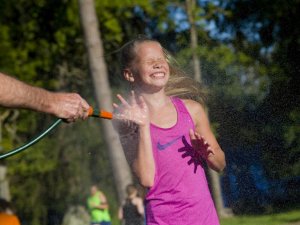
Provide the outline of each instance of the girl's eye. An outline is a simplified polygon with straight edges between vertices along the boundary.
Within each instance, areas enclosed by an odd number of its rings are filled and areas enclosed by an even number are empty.
[[[155,63],[153,61],[149,61],[148,60],[147,65],[153,65]]]
[[[152,65],[156,63],[165,63],[165,60],[163,59],[160,59],[156,60],[152,60],[146,61],[147,66],[148,65]]]

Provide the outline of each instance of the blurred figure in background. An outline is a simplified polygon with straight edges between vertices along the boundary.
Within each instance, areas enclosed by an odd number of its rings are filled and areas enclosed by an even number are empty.
[[[89,213],[91,218],[91,225],[111,225],[111,220],[110,215],[108,210],[109,208],[106,197],[98,188],[96,185],[92,185],[90,189],[90,195],[87,200],[87,204]]]
[[[13,211],[11,204],[11,203],[4,199],[0,198],[0,225],[19,225],[21,224],[18,218]]]
[[[122,220],[122,224],[125,225],[140,225],[144,224],[144,210],[143,199],[138,195],[138,191],[135,185],[131,184],[129,184],[126,188],[127,197],[126,198],[122,206],[120,207],[119,212],[119,219]]]

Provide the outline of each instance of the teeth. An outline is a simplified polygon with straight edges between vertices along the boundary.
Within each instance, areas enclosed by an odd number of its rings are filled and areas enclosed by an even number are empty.
[[[158,78],[164,77],[164,73],[160,72],[159,73],[155,73],[154,72],[153,77]]]

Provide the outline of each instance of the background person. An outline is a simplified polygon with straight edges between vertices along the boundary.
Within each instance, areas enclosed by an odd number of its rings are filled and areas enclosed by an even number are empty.
[[[143,225],[144,223],[144,207],[143,200],[142,198],[138,196],[138,191],[135,185],[131,184],[129,184],[126,188],[126,192],[127,196],[122,206],[120,207],[119,212],[119,218],[123,223],[121,224],[126,225]]]
[[[109,205],[108,205],[106,197],[103,192],[100,191],[96,185],[92,185],[90,189],[90,195],[87,200],[87,205],[88,209],[91,219],[91,225],[111,225],[111,218],[109,212]]]
[[[14,213],[10,202],[2,198],[0,198],[0,225],[19,225],[21,224],[18,218]]]

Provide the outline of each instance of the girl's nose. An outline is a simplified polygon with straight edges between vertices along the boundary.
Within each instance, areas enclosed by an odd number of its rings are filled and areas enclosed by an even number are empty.
[[[161,63],[155,63],[154,66],[155,69],[158,69],[162,67]]]

